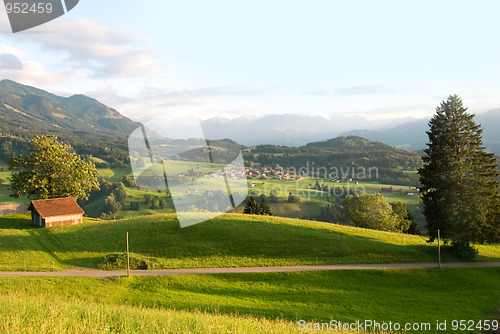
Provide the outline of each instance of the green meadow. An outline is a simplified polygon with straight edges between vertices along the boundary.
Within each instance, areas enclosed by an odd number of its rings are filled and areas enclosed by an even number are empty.
[[[331,264],[366,263],[436,262],[437,245],[427,243],[425,237],[357,228],[326,223],[278,217],[226,214],[206,222],[181,229],[175,214],[169,214],[109,221],[86,219],[83,224],[48,228],[39,228],[32,225],[28,214],[0,217],[0,270],[59,270],[76,266],[80,267],[113,269],[124,268],[123,257],[125,246],[125,234],[129,231],[130,249],[133,262],[139,267],[162,268],[228,267]],[[500,257],[500,247],[496,245],[480,245],[478,261],[498,261]],[[443,261],[457,261],[450,257],[443,250]]]
[[[365,270],[161,276],[103,279],[30,277],[0,278],[0,329],[2,333],[220,333],[300,333],[298,321],[327,323],[333,320],[345,322],[368,319],[380,322],[429,323],[434,330],[436,321],[451,323],[453,319],[484,320],[498,318],[500,305],[499,267],[486,268],[448,268]],[[269,194],[271,189],[278,190],[279,202],[271,205],[274,216],[253,216],[238,213],[242,208],[200,224],[181,229],[173,208],[173,203],[164,193],[127,188],[127,204],[133,200],[142,201],[145,193],[167,200],[167,209],[154,211],[144,205],[140,211],[120,211],[115,215],[124,219],[106,220],[85,218],[83,224],[42,229],[31,225],[29,214],[0,216],[0,270],[37,271],[55,271],[73,268],[125,269],[125,233],[129,234],[132,267],[144,269],[374,263],[436,262],[437,258],[437,244],[428,244],[425,237],[371,230],[300,219],[318,214],[322,206],[337,199],[310,187],[317,179],[305,179],[300,181],[249,180],[249,192]],[[500,261],[500,245],[478,245],[478,261]],[[390,202],[401,201],[406,203],[412,212],[416,211],[421,198],[397,193],[383,193]],[[368,193],[381,192],[381,188],[391,186],[369,183],[337,183],[322,181],[330,186],[357,187]],[[101,169],[100,173],[118,183],[131,169]],[[24,203],[28,200],[8,197],[7,184],[0,187],[0,200]],[[301,196],[301,203],[286,203],[288,191]],[[87,213],[98,212],[101,206],[98,200],[86,206]],[[456,261],[443,247],[441,255],[444,262]]]
[[[366,182],[349,182],[339,183],[324,179],[312,178],[304,178],[300,180],[254,179],[248,179],[249,186],[249,192],[258,195],[263,194],[268,196],[273,190],[277,195],[281,203],[287,200],[289,193],[296,194],[301,198],[301,202],[298,206],[306,205],[305,211],[301,209],[303,216],[319,214],[321,206],[337,201],[339,197],[344,194],[343,187],[365,193],[371,194],[377,192],[385,196],[389,202],[405,202],[412,213],[416,213],[417,209],[417,205],[421,202],[420,196],[411,196],[395,192],[391,193],[386,193],[382,192],[382,188],[388,188],[392,187],[395,190],[399,190],[406,191],[415,188],[406,186],[390,185]],[[336,194],[339,196],[329,195],[325,192],[314,189],[314,186],[317,181],[321,184],[328,185],[329,188],[337,188]],[[312,206],[308,209],[307,206]],[[280,203],[278,205],[285,204]]]
[[[11,174],[10,172],[0,172],[0,177],[3,181],[0,185],[0,204],[24,204],[29,203],[29,200],[27,196],[22,196],[19,198],[15,198],[10,196],[11,193],[9,189],[10,185],[10,181],[9,178]]]
[[[36,333],[48,329],[55,333],[72,332],[84,332],[87,328],[92,333],[107,331],[119,333],[159,332],[214,333],[222,332],[253,333],[257,332],[272,333],[298,332],[298,321],[315,322],[329,322],[333,320],[350,323],[359,320],[373,320],[378,322],[429,323],[434,327],[437,321],[450,323],[453,319],[483,320],[493,318],[500,302],[499,268],[432,268],[426,269],[362,270],[272,273],[189,275],[103,279],[81,278],[0,278],[0,330],[9,329],[13,332],[22,328],[30,328],[30,332]]]

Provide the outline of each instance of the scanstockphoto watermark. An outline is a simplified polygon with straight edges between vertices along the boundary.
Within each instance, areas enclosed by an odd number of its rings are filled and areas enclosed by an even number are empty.
[[[332,320],[329,322],[308,322],[304,320],[298,320],[298,329],[302,331],[358,331],[377,332],[382,331],[387,332],[404,330],[405,331],[413,331],[424,332],[433,330],[433,327],[431,323],[403,323],[388,321],[389,322],[373,320],[358,320],[354,322],[343,322],[336,320]]]
[[[377,332],[382,331],[387,332],[404,330],[405,331],[413,331],[424,332],[433,330],[432,324],[428,322],[400,323],[399,322],[370,320],[358,320],[354,322],[343,322],[336,320],[330,320],[330,322],[308,322],[304,320],[299,320],[297,323],[299,330],[304,331],[358,331]]]
[[[7,13],[13,33],[23,31],[44,24],[61,16],[73,9],[78,4],[79,0],[4,0],[5,9]]]
[[[354,322],[343,322],[336,320],[332,320],[329,322],[308,322],[304,320],[299,320],[297,324],[300,331],[355,331],[378,332],[382,331],[387,332],[397,331],[427,332],[463,331],[471,332],[492,331],[498,331],[500,328],[500,322],[495,319],[488,319],[486,320],[437,320],[434,322],[412,322],[402,323],[389,321],[365,320],[358,320]]]

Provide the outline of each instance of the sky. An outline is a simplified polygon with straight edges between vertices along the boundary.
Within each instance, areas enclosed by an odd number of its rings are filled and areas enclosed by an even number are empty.
[[[361,116],[372,120],[430,116],[441,101],[451,94],[459,94],[471,112],[478,113],[500,107],[500,46],[498,42],[500,2],[496,1],[346,1],[320,0],[302,1],[155,1],[151,0],[133,1],[80,0],[79,4],[64,16],[36,28],[13,34],[4,8],[0,8],[0,79],[9,79],[44,89],[63,96],[86,94],[136,120],[150,119],[161,115],[170,119],[190,117],[205,119],[216,117],[231,118],[278,114],[320,115],[330,119],[348,116]]]

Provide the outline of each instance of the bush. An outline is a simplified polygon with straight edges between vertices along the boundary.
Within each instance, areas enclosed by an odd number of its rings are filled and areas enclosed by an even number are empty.
[[[477,255],[478,255],[478,251],[475,247],[470,244],[466,243],[467,244],[463,243],[453,242],[451,246],[449,248],[450,254],[454,257],[463,261],[474,261]]]
[[[128,175],[124,175],[122,179],[122,182],[125,186],[130,187],[136,187],[136,185],[135,180]]]
[[[288,203],[300,203],[300,197],[296,195],[293,195],[290,191],[288,198]]]
[[[397,231],[401,232],[401,217],[393,211],[393,207],[388,203],[387,199],[378,193],[373,194],[365,194],[358,196],[347,196],[343,203],[344,211],[344,216],[342,220],[351,225],[364,228],[396,232]]]
[[[131,210],[135,210],[137,211],[141,209],[141,205],[139,201],[131,201],[130,206],[131,204]]]
[[[272,190],[270,193],[268,199],[269,197],[269,202],[272,203],[276,203],[278,202],[278,198],[275,191]]]
[[[160,199],[159,202],[159,209],[165,209],[167,207],[167,203],[164,199]]]
[[[118,254],[109,254],[99,259],[97,265],[98,269],[103,270],[120,270],[127,269],[127,258],[126,254]],[[154,264],[151,260],[147,259],[141,259],[134,256],[130,256],[130,268],[135,269],[146,270],[154,266]]]

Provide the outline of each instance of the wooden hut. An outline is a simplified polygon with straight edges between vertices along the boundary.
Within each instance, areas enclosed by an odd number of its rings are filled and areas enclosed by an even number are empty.
[[[78,224],[83,222],[83,216],[84,212],[73,197],[67,197],[65,198],[60,198],[41,200],[33,200],[29,206],[28,210],[31,211],[32,223],[41,227],[48,227]]]

